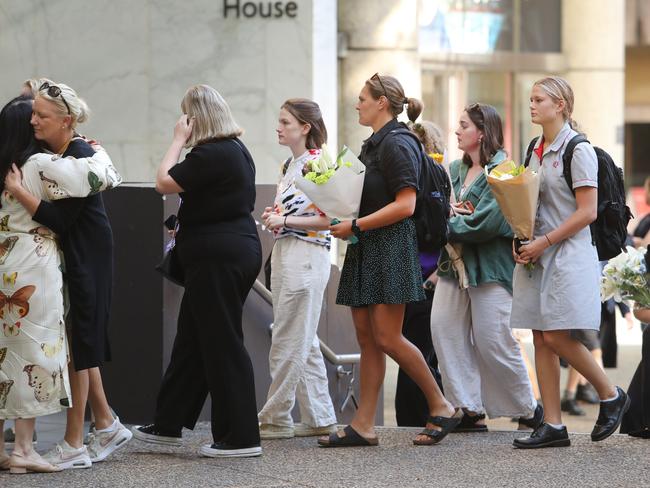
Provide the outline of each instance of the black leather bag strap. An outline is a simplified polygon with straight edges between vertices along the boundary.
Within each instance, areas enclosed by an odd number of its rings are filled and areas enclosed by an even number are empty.
[[[562,158],[563,166],[563,174],[564,178],[568,185],[570,190],[575,194],[572,184],[571,166],[573,154],[575,147],[579,144],[585,142],[589,143],[585,136],[581,134],[577,134],[568,142]]]

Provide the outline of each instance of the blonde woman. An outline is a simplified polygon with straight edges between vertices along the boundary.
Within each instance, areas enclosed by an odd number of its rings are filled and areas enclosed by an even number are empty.
[[[243,305],[261,267],[261,247],[252,213],[255,201],[255,167],[249,152],[238,138],[242,131],[236,123],[226,102],[215,89],[206,85],[197,85],[188,89],[181,103],[182,114],[175,126],[172,143],[160,164],[156,178],[156,190],[163,194],[181,193],[182,201],[178,214],[179,231],[176,237],[176,249],[185,274],[185,288],[178,319],[178,327],[171,358],[159,391],[153,424],[133,427],[134,436],[139,440],[155,444],[181,445],[183,427],[193,429],[208,394],[212,401],[212,443],[200,447],[199,454],[209,457],[248,457],[261,455],[252,363],[244,344],[242,325]],[[178,162],[183,147],[192,148],[183,161]]]
[[[99,191],[101,187],[98,174],[87,174],[89,190],[85,198],[64,199],[53,202],[44,201],[20,186],[12,193],[35,220],[61,237],[61,246],[66,266],[66,282],[70,303],[66,324],[69,330],[71,358],[70,380],[74,401],[67,413],[66,433],[63,440],[44,456],[48,461],[63,468],[88,468],[95,462],[101,461],[131,439],[131,434],[112,413],[106,399],[99,368],[106,361],[111,360],[107,332],[111,300],[113,253],[112,232]],[[76,127],[89,118],[89,107],[70,86],[46,80],[40,86],[34,102],[31,122],[35,137],[44,150],[67,157],[82,158],[94,156],[95,150],[77,134]],[[84,416],[88,400],[93,412],[96,428],[87,449],[83,442]],[[65,194],[56,179],[50,177],[48,182],[57,194]],[[108,175],[109,185],[117,184],[115,177]]]
[[[536,142],[529,166],[540,173],[541,182],[534,240],[513,253],[516,263],[513,279],[513,302],[510,325],[514,328],[528,328],[533,330],[537,376],[545,412],[544,421],[528,438],[515,439],[514,446],[520,448],[535,448],[569,446],[570,441],[566,427],[562,424],[560,404],[560,356],[564,359],[594,386],[600,399],[600,413],[591,435],[592,441],[601,441],[616,431],[630,402],[626,392],[612,384],[586,347],[571,335],[571,329],[599,330],[600,324],[600,295],[599,291],[600,269],[596,249],[592,242],[589,224],[595,220],[597,213],[598,162],[593,147],[586,142],[576,145],[571,162],[572,189],[568,186],[563,174],[563,155],[570,140],[577,135],[572,118],[574,93],[567,81],[559,77],[547,77],[536,82],[531,90],[530,105],[532,123],[542,126],[542,135]],[[524,266],[530,263],[535,265],[531,272]]]
[[[0,438],[0,469],[11,469],[12,473],[61,471],[61,467],[51,464],[39,456],[32,448],[35,417],[57,412],[71,404],[71,395],[68,378],[67,345],[63,313],[61,262],[56,236],[52,230],[35,222],[16,196],[26,191],[45,201],[65,197],[85,197],[89,192],[88,175],[91,170],[102,182],[98,190],[107,188],[103,175],[113,167],[105,152],[99,151],[91,158],[62,158],[42,153],[35,139],[29,122],[32,114],[32,97],[23,95],[8,103],[0,114],[0,193],[0,244],[0,272],[3,277],[0,287],[4,298],[2,308],[2,333],[0,337],[0,431],[6,419],[14,419],[16,430],[14,451],[11,457],[5,455],[4,440]]]

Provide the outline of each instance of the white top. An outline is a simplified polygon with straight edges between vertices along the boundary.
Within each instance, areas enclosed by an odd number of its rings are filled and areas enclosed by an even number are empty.
[[[572,329],[600,329],[600,298],[599,285],[600,273],[596,247],[592,244],[590,230],[587,225],[573,236],[553,245],[544,251],[531,273],[520,264],[515,267],[513,282],[513,306],[511,320],[511,327],[541,330]],[[530,168],[540,172],[540,188],[535,237],[539,237],[554,230],[570,217],[577,209],[575,197],[564,178],[562,157],[568,143],[577,133],[566,123],[554,140],[544,151],[540,162],[539,151],[544,138],[539,137],[530,160]],[[581,187],[598,187],[598,166],[596,153],[589,143],[580,143],[574,149],[571,166],[573,189]]]
[[[292,158],[278,184],[273,210],[283,216],[320,216],[324,215],[304,193],[296,187],[295,180],[302,177],[302,170],[306,163],[320,157],[321,151],[317,149],[310,149],[297,158]],[[330,245],[330,233],[326,230],[307,230],[290,227],[280,227],[274,233],[274,238],[278,239],[292,236],[308,242],[325,246],[329,249]]]

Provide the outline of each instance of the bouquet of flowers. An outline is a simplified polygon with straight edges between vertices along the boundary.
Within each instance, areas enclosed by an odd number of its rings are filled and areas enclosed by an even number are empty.
[[[295,183],[298,189],[302,191],[322,212],[332,219],[347,220],[356,218],[358,214],[365,175],[365,167],[352,152],[345,145],[334,161],[331,157],[325,144],[323,145],[320,158],[306,164],[305,168],[306,172],[302,178],[297,178]]]
[[[521,165],[517,166],[513,161],[507,161],[498,165],[489,172],[486,167],[485,171],[488,183],[506,220],[519,240],[523,242],[532,241],[538,202],[540,179],[538,173]]]
[[[601,279],[601,298],[603,302],[613,297],[615,301],[620,302],[625,299],[634,300],[639,307],[650,308],[650,292],[649,271],[646,266],[645,256],[647,248],[636,249],[627,245],[627,251],[609,260],[608,264],[604,267]]]

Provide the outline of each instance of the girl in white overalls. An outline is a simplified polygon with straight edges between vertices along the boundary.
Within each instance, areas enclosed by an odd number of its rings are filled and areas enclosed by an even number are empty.
[[[569,446],[570,442],[566,428],[561,422],[560,399],[560,370],[559,357],[563,357],[595,387],[601,400],[599,417],[591,435],[593,441],[603,440],[616,430],[630,401],[622,388],[613,386],[587,349],[570,335],[570,329],[600,329],[599,266],[597,252],[592,242],[589,224],[595,220],[597,212],[598,163],[594,149],[588,142],[575,146],[571,163],[572,189],[563,176],[563,154],[568,143],[576,134],[571,117],[574,103],[573,91],[565,79],[550,77],[535,82],[531,93],[530,104],[532,122],[542,126],[543,134],[537,141],[530,160],[530,167],[539,172],[541,181],[534,241],[513,251],[517,265],[514,272],[511,327],[533,329],[536,368],[546,419],[529,437],[514,439],[515,448],[530,448]],[[529,263],[535,263],[532,272],[523,267]]]

